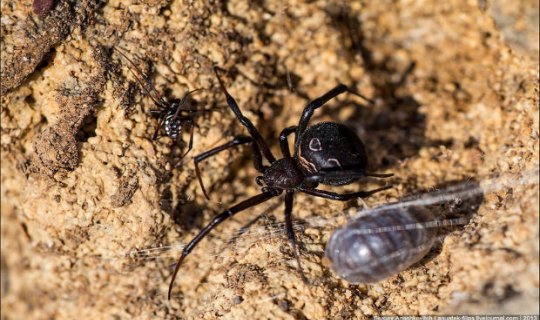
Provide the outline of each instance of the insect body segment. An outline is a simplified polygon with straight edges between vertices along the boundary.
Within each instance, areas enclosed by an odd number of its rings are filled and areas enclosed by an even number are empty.
[[[437,228],[428,227],[426,223],[435,222],[435,215],[430,211],[422,207],[409,207],[407,208],[379,209],[375,208],[373,211],[350,222],[344,226],[334,231],[326,247],[326,255],[331,261],[333,270],[342,278],[352,283],[375,283],[402,271],[421,259],[429,252],[436,238]]]

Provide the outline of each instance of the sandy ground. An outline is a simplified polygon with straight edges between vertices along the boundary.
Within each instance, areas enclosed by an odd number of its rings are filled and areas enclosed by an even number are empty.
[[[376,315],[538,313],[539,288],[538,95],[538,3],[534,1],[372,1],[364,3],[309,1],[147,1],[56,1],[51,11],[34,14],[30,1],[2,1],[1,218],[1,265],[2,319],[126,319],[130,318],[257,319],[360,319]],[[203,179],[210,190],[211,201],[205,200],[196,182],[192,157],[245,131],[230,112],[211,69],[220,65],[226,85],[242,109],[279,153],[277,137],[281,129],[296,124],[305,104],[341,82],[376,101],[373,105],[346,93],[316,113],[312,123],[333,119],[355,128],[367,147],[372,172],[394,172],[393,188],[365,200],[342,203],[296,194],[294,210],[295,227],[301,246],[302,262],[312,285],[301,282],[284,230],[282,197],[241,213],[222,225],[196,248],[180,271],[170,304],[165,297],[172,267],[180,248],[220,211],[258,192],[249,148],[239,147],[202,163]],[[449,185],[466,182],[481,186],[487,178],[500,176],[493,191],[434,206],[442,218],[467,217],[467,224],[446,229],[429,255],[414,266],[376,285],[352,285],[336,277],[324,262],[324,247],[332,231],[363,205],[373,206],[434,190],[444,193]],[[196,107],[219,109],[198,118],[193,151],[177,169],[172,165],[186,149],[187,132],[178,143],[162,134],[156,141],[151,140],[158,121],[148,113],[157,107],[142,93],[126,62],[111,46],[123,48],[155,85],[158,91],[170,99],[182,97],[189,89],[204,88],[193,96]],[[370,182],[335,188],[342,192],[376,187]],[[242,236],[236,237],[240,228],[260,216]]]

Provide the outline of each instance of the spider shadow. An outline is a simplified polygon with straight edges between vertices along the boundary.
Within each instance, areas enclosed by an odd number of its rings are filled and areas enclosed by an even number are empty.
[[[220,212],[228,208],[230,204],[213,201],[215,193],[223,192],[224,184],[234,180],[236,176],[234,172],[237,172],[251,163],[251,158],[239,155],[226,167],[230,170],[224,170],[217,180],[212,180],[212,183],[206,185],[210,197],[210,201],[205,198],[198,184],[193,195],[194,199],[188,196],[185,196],[189,185],[181,186],[177,193],[181,197],[175,206],[172,205],[173,201],[173,193],[169,186],[163,191],[160,203],[161,209],[166,212],[170,212],[174,223],[179,226],[183,231],[188,232],[191,230],[200,230],[207,224],[204,213],[210,207],[214,213],[210,213],[212,217],[216,215]],[[253,178],[248,175],[238,180],[238,182],[245,185],[254,184]],[[164,182],[172,180],[172,174],[170,173],[163,178]],[[205,174],[203,163],[201,175]],[[238,196],[241,199],[246,196]]]
[[[326,11],[331,20],[331,24],[340,34],[345,51],[344,58],[349,65],[363,63],[365,71],[374,89],[373,96],[376,102],[374,106],[354,108],[353,112],[344,123],[357,129],[360,136],[366,145],[366,149],[371,158],[372,170],[377,170],[395,166],[409,158],[416,156],[422,147],[444,145],[449,147],[453,144],[453,140],[430,140],[426,138],[426,116],[420,112],[420,105],[408,88],[408,83],[414,80],[415,61],[411,61],[405,64],[397,61],[389,54],[376,59],[365,35],[362,30],[362,22],[358,16],[352,15],[346,7],[334,8],[328,7]],[[351,101],[344,101],[337,109],[350,106]],[[351,87],[356,88],[358,83],[353,83]]]
[[[331,20],[331,24],[340,34],[345,50],[345,58],[349,64],[362,62],[374,90],[373,97],[377,102],[373,107],[355,108],[352,114],[346,122],[349,126],[359,128],[360,135],[365,142],[367,151],[371,158],[374,170],[397,166],[402,162],[417,155],[421,148],[443,146],[450,148],[454,143],[453,139],[441,140],[433,140],[426,137],[426,117],[420,110],[420,105],[408,88],[408,83],[414,82],[416,61],[410,61],[406,66],[384,50],[377,50],[377,59],[372,48],[378,45],[385,48],[387,40],[373,37],[365,33],[360,15],[352,15],[346,4],[341,6],[328,5],[326,11]],[[431,205],[426,208],[437,212],[440,220],[449,221],[459,218],[460,224],[467,224],[485,200],[482,192],[472,194],[461,194],[450,200]],[[436,187],[434,192],[430,192],[430,197],[447,196],[449,190],[481,190],[479,182],[473,179],[467,180],[445,182]],[[409,268],[414,268],[429,262],[441,253],[443,240],[450,233],[463,227],[454,225],[439,227],[438,232],[438,239],[428,254]],[[351,101],[345,101],[338,107],[343,108],[350,106]],[[401,49],[397,42],[393,47]]]
[[[162,211],[171,213],[169,214],[175,225],[179,226],[184,232],[188,232],[192,229],[201,228],[204,224],[204,217],[203,213],[206,207],[206,206],[200,204],[186,196],[185,187],[180,187],[177,193],[180,198],[176,200],[177,204],[173,206],[174,200],[173,192],[169,183],[165,183],[165,189],[161,192],[161,197],[159,201],[159,205]],[[159,179],[165,182],[171,180],[173,176],[171,172],[163,173],[163,176]]]
[[[272,224],[267,222],[275,221],[273,212],[282,205],[282,201],[274,202],[268,206],[246,222],[231,235],[230,234],[224,244],[219,246],[213,256],[213,262],[206,267],[206,271],[200,280],[199,286],[206,282],[208,277],[211,274],[214,264],[220,260],[223,253],[229,250],[235,250],[231,247],[237,246],[238,240],[252,232],[260,220],[267,220],[259,227],[268,232],[267,228]],[[265,235],[258,235],[256,230],[253,236],[253,243],[255,244],[264,239]]]

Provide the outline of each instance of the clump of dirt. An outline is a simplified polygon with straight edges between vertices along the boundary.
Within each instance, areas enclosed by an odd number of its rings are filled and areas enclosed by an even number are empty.
[[[60,1],[43,17],[35,17],[30,0],[14,3],[2,2],[2,108],[1,113],[2,191],[2,315],[8,318],[280,318],[335,319],[366,318],[376,315],[454,313],[538,313],[538,183],[500,188],[481,197],[439,206],[441,215],[469,216],[467,225],[447,230],[438,245],[420,263],[376,285],[353,285],[337,278],[323,262],[324,249],[331,232],[362,205],[373,206],[466,181],[479,184],[488,177],[508,173],[520,178],[538,171],[538,46],[524,45],[538,33],[530,23],[538,20],[538,6],[524,0],[518,8],[536,8],[520,20],[510,1],[384,2],[355,3],[331,2],[228,1],[218,6],[211,1],[78,1]],[[341,81],[374,101],[373,105],[347,93],[317,111],[312,123],[329,120],[342,122],[356,129],[368,151],[371,171],[394,173],[393,188],[360,202],[338,203],[297,193],[293,213],[305,271],[312,284],[303,283],[296,270],[296,263],[284,232],[282,199],[274,200],[235,216],[217,229],[194,250],[180,270],[170,303],[166,298],[169,277],[181,247],[222,210],[259,192],[248,148],[229,150],[201,163],[203,179],[210,192],[211,201],[204,200],[195,176],[192,157],[246,132],[228,108],[213,72],[214,64],[222,68],[225,85],[278,154],[277,137],[281,129],[296,124],[308,100],[320,96]],[[121,47],[164,97],[170,100],[202,87],[193,98],[197,107],[219,109],[198,117],[193,151],[181,161],[190,133],[176,141],[162,134],[155,140],[151,139],[157,123],[149,111],[159,109],[145,95],[129,70],[130,64],[111,48]],[[374,182],[339,187],[340,192],[374,188]]]
[[[63,169],[70,171],[74,169],[79,162],[79,149],[77,143],[76,137],[79,132],[84,121],[94,112],[94,108],[99,104],[99,93],[105,84],[106,80],[105,70],[102,64],[97,63],[97,67],[91,70],[89,65],[86,70],[81,70],[88,79],[77,78],[74,82],[67,84],[59,89],[56,99],[56,103],[61,108],[58,117],[53,125],[46,128],[36,139],[34,143],[34,151],[31,170],[51,176],[59,170]],[[96,48],[93,52],[98,59],[104,60],[102,48]]]
[[[94,14],[101,5],[101,1],[91,0],[83,1],[59,1],[54,11],[49,11],[41,8],[41,4],[38,0],[38,10],[40,18],[36,19],[30,11],[29,3],[24,2],[8,3],[2,6],[2,53],[4,58],[1,70],[1,93],[4,94],[10,90],[21,85],[55,47],[61,43],[69,34],[77,28],[85,27],[88,23],[89,18],[94,16]]]

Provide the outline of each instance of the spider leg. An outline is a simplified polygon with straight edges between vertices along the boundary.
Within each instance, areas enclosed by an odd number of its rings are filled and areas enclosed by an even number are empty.
[[[301,117],[299,121],[298,127],[296,131],[295,142],[295,156],[298,150],[299,144],[299,138],[306,128],[315,110],[323,106],[330,100],[345,92],[349,92],[354,94],[371,103],[373,103],[373,101],[354,91],[342,84],[338,84],[338,85],[318,98],[315,99],[308,103],[304,109]]]
[[[337,193],[324,190],[299,187],[297,190],[313,196],[334,200],[342,201],[346,201],[351,200],[357,198],[365,198],[370,196],[378,192],[392,188],[392,185],[383,187],[368,191],[361,191],[352,193],[342,194]]]
[[[215,73],[221,88],[226,97],[227,103],[230,108],[241,123],[248,131],[250,135],[261,150],[267,160],[271,163],[275,162],[276,160],[268,146],[256,128],[253,124],[248,118],[243,115],[235,100],[229,93],[225,87],[221,79],[218,74],[217,67],[214,67],[214,71]]]
[[[195,89],[187,92],[178,104],[174,117],[177,117],[179,114],[183,109],[182,108],[185,104],[190,95],[195,92],[202,90],[202,88],[198,88],[200,89]],[[189,107],[188,111],[193,112],[197,110],[194,110],[193,105],[189,104],[188,103]]]
[[[322,170],[316,173],[312,174],[306,175],[304,179],[309,182],[316,182],[318,183],[329,177],[334,178],[359,178],[366,177],[387,178],[392,177],[393,173],[386,174],[366,172],[362,170],[346,170],[348,169],[342,170],[340,167],[340,170]]]
[[[243,136],[238,136],[231,141],[207,151],[203,153],[198,155],[194,158],[195,170],[196,175],[204,195],[209,200],[209,196],[203,184],[198,163],[220,152],[238,145],[254,142],[251,137]],[[254,151],[254,160],[255,166],[257,170],[261,171],[263,167],[262,162],[262,157],[256,145],[252,144]]]
[[[123,56],[132,66],[137,72],[133,71],[133,69],[129,68],[130,72],[132,73],[136,80],[143,89],[147,95],[157,106],[167,110],[168,103],[159,93],[152,83],[146,79],[146,85],[140,78],[144,78],[142,71],[138,68],[136,64],[124,53],[119,48],[113,47],[113,49]],[[150,88],[150,91],[147,86],[147,84]],[[151,94],[154,93],[154,95]]]
[[[181,103],[184,103],[190,95],[198,91],[204,90],[202,88],[198,88],[187,92],[184,96],[181,101],[183,102]]]
[[[179,165],[182,161],[192,149],[193,145],[194,129],[195,126],[199,127],[196,122],[196,116],[206,113],[214,111],[218,108],[203,109],[199,110],[195,110],[191,104],[190,106],[190,110],[184,110],[189,112],[189,116],[180,116],[180,112],[183,110],[182,107],[189,95],[194,92],[198,91],[203,89],[195,89],[185,94],[180,103],[175,113],[174,118],[180,120],[186,120],[190,127],[190,136],[187,151],[182,155],[180,159],[175,166]]]
[[[235,214],[264,202],[276,196],[277,196],[276,192],[268,191],[249,198],[235,205],[217,216],[206,226],[184,247],[182,252],[175,267],[169,287],[168,292],[168,300],[170,300],[174,281],[183,261],[200,241],[212,230],[221,223]]]
[[[306,277],[301,265],[299,249],[298,248],[296,239],[293,227],[291,213],[292,215],[293,201],[294,191],[290,190],[285,193],[285,218],[287,235],[291,246],[293,250],[293,253],[297,261],[298,269],[302,279],[306,283],[308,283],[307,277]]]
[[[163,125],[165,121],[164,117],[160,118],[157,126],[152,137],[152,140],[156,140],[159,132]]]
[[[181,157],[179,162],[186,157],[189,152],[193,149],[193,132],[195,128],[195,124],[192,118],[191,120],[188,120],[189,126],[189,137],[188,148],[186,152]]]
[[[258,172],[263,173],[266,169],[264,165],[263,164],[263,160],[261,152],[257,144],[256,143],[252,143],[251,146],[252,146],[253,154],[253,163],[255,168]]]
[[[279,136],[280,146],[282,153],[285,158],[290,158],[291,156],[287,138],[288,136],[296,131],[297,126],[291,126],[282,130],[282,131]]]

